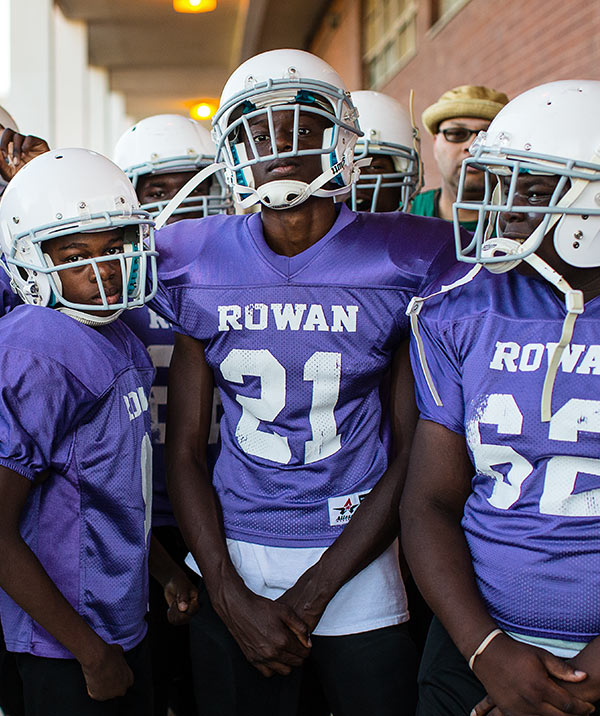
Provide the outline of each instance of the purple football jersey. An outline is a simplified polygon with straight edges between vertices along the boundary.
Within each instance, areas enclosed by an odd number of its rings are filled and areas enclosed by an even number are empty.
[[[165,439],[168,369],[173,351],[174,333],[171,324],[147,306],[127,311],[122,314],[122,319],[145,345],[152,360],[155,370],[155,379],[149,399],[152,427],[153,463],[153,505],[152,524],[156,527],[176,524],[167,491],[166,480],[165,452],[164,447]],[[222,413],[218,393],[214,402],[208,449],[209,468],[212,468],[217,457],[219,445],[219,420]]]
[[[155,369],[155,380],[150,393],[150,409],[152,428],[153,462],[153,493],[152,522],[153,526],[176,525],[166,488],[165,461],[164,449],[168,375],[168,367],[172,356],[174,338],[171,324],[147,307],[145,306],[132,310],[125,311],[121,318],[144,344],[148,351]]]
[[[593,342],[599,338],[600,297],[586,304],[584,314],[577,318],[572,342],[562,357],[554,385],[551,422],[541,422],[541,395],[548,362],[560,338],[565,314],[564,303],[543,280],[526,277],[513,270],[509,274],[494,275],[483,269],[471,283],[425,302],[418,323],[432,377],[444,405],[437,408],[426,383],[413,342],[412,355],[421,416],[464,435],[475,470],[462,524],[472,556],[478,587],[494,620],[503,629],[530,636],[584,642],[600,634],[600,574],[598,567],[600,539],[600,400],[595,400],[600,382],[600,345]]]
[[[0,267],[0,316],[4,315],[18,305],[22,304],[22,302],[18,295],[14,293],[10,286],[10,279],[5,270]]]
[[[151,462],[150,423],[147,398],[153,379],[153,367],[141,343],[120,320],[96,330],[52,309],[21,305],[0,320],[0,463],[29,479],[48,475],[31,490],[19,524],[23,537],[63,595],[102,638],[129,650],[144,637],[147,600],[147,552],[151,504]],[[8,650],[48,657],[72,658],[71,654],[4,593],[0,591],[0,612]]]
[[[449,223],[402,214],[355,214],[343,205],[332,228],[321,240],[293,258],[274,253],[264,239],[260,215],[211,217],[195,222],[180,222],[158,232],[161,286],[155,309],[168,315],[178,330],[201,341],[224,406],[221,428],[222,449],[212,476],[223,510],[226,533],[229,538],[273,546],[304,547],[329,545],[339,534],[366,493],[373,487],[387,467],[387,455],[379,434],[382,414],[379,387],[396,348],[409,332],[404,311],[412,295],[422,287],[427,278],[455,261]]]

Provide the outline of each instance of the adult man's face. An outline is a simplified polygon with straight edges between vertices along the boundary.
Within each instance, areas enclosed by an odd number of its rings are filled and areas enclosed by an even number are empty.
[[[475,118],[459,117],[445,120],[440,123],[438,133],[434,136],[433,153],[441,175],[443,186],[455,196],[457,192],[462,162],[470,155],[468,150],[479,131],[486,131],[491,121]],[[470,199],[478,199],[483,196],[484,186],[484,173],[471,167],[467,171],[464,190],[464,197]],[[461,133],[466,135],[464,140],[460,141]],[[464,130],[470,130],[469,134]]]

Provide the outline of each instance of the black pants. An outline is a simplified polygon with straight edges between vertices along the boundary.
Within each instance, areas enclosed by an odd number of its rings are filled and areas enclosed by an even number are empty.
[[[311,663],[334,716],[413,716],[415,711],[416,681],[416,650],[405,625],[397,625],[359,634],[335,637],[312,636]],[[288,676],[263,677],[245,658],[234,639],[211,606],[206,592],[201,585],[200,610],[192,620],[190,636],[196,698],[199,716],[297,716],[303,671],[297,668]]]
[[[154,693],[154,716],[166,716],[170,707],[177,716],[193,716],[196,712],[194,701],[191,668],[189,656],[189,629],[187,625],[174,626],[169,623],[167,617],[167,606],[161,585],[151,577],[150,585],[148,618]],[[173,559],[182,569],[187,570],[184,563],[188,550],[177,527],[163,526],[153,528],[153,534]],[[196,576],[190,572],[190,579],[195,580]]]
[[[434,617],[429,631],[419,672],[419,699],[417,712],[418,716],[468,716],[474,707],[486,694],[485,690],[468,666],[467,662],[457,648],[439,621]],[[600,708],[600,704],[596,704],[596,709]]]
[[[101,702],[93,700],[88,696],[84,676],[79,662],[73,659],[55,659],[34,656],[30,654],[22,653],[16,655],[17,664],[24,686],[26,716],[153,716],[152,695],[152,683],[148,639],[144,639],[140,645],[125,653],[125,659],[134,673],[134,683],[123,697]]]
[[[0,625],[0,707],[7,716],[24,716],[23,691],[22,683],[17,668],[15,658],[15,654],[7,651],[4,641],[2,630]]]

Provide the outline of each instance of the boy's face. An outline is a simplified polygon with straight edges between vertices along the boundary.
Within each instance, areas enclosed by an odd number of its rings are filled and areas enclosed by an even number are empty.
[[[305,156],[295,156],[259,162],[251,167],[257,187],[271,181],[286,179],[302,181],[307,183],[311,182],[322,173],[321,154]],[[298,150],[307,149],[318,149],[322,147],[324,130],[331,126],[331,122],[319,115],[308,112],[300,112],[298,128]],[[290,111],[278,111],[273,113],[274,134],[277,148],[280,153],[292,151],[294,142],[294,113]],[[270,155],[273,151],[268,121],[266,115],[260,115],[249,120],[250,130],[259,156]],[[244,141],[249,159],[254,156],[250,141],[245,137]]]
[[[67,264],[84,259],[97,258],[122,254],[124,249],[124,229],[117,228],[94,233],[80,233],[55,238],[44,242],[43,247],[45,253],[49,255],[54,265]],[[74,303],[102,305],[102,299],[93,267],[90,263],[72,268],[60,270],[59,275],[62,286],[62,294],[66,300]],[[122,298],[122,279],[121,264],[119,260],[98,262],[96,266],[106,295],[107,304],[115,304]],[[105,317],[113,313],[109,310],[93,311],[94,315]]]
[[[141,205],[152,204],[158,202],[168,202],[180,190],[195,173],[184,171],[141,175],[137,181],[136,192]],[[192,191],[189,197],[202,196],[207,196],[210,191],[212,178],[208,178]],[[204,218],[204,212],[201,208],[196,212],[186,213],[184,218]],[[167,221],[167,225],[183,217],[177,215],[173,215]]]
[[[384,154],[367,154],[372,160],[371,164],[361,168],[361,178],[369,180],[377,175],[384,174],[392,174],[397,172],[393,160],[392,156]],[[379,192],[376,206],[374,210],[380,212],[396,211],[399,209],[402,195],[402,187],[382,187]],[[358,211],[371,211],[374,189],[367,186],[360,186],[360,179],[356,192],[356,207]],[[350,200],[347,203],[351,204]]]
[[[513,204],[514,206],[531,207],[532,212],[515,212],[507,211],[499,214],[499,228],[502,236],[521,242],[525,241],[542,222],[545,215],[533,209],[548,206],[559,181],[561,177],[554,175],[535,175],[522,173],[518,176]],[[544,238],[535,253],[556,270],[562,271],[564,267],[559,266],[560,262],[553,244],[554,226]],[[502,177],[503,193],[507,195],[511,177]],[[565,194],[569,187],[568,181],[561,193],[561,197]],[[521,271],[526,273],[530,272],[526,266],[520,266]]]

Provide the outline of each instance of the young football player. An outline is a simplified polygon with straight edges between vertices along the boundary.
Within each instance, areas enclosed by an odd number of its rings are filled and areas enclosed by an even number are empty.
[[[49,150],[47,143],[38,137],[20,134],[17,124],[14,119],[4,108],[0,106],[0,196],[16,172],[35,156]],[[23,716],[23,698],[21,685],[13,654],[6,651],[0,624],[0,715],[3,711],[10,716]],[[0,317],[22,302],[17,294],[11,290],[9,278],[5,271],[0,270]]]
[[[355,158],[371,157],[371,163],[362,167],[359,180],[352,185],[352,194],[348,203],[354,211],[407,211],[413,197],[420,188],[422,171],[419,153],[419,139],[409,117],[399,102],[383,93],[371,91],[353,91],[352,101],[358,112],[360,128],[364,135],[358,138],[355,149]]]
[[[413,714],[415,653],[404,624],[408,616],[394,539],[398,532],[397,507],[415,417],[409,366],[401,346],[409,331],[403,311],[429,275],[454,260],[449,245],[450,225],[400,213],[356,213],[331,198],[347,194],[356,174],[352,150],[360,133],[355,109],[340,77],[322,59],[298,50],[276,50],[251,58],[234,72],[224,88],[214,126],[219,160],[226,162],[226,175],[242,208],[261,203],[261,213],[243,216],[213,216],[197,222],[179,222],[160,231],[160,295],[154,303],[176,325],[175,349],[170,369],[167,439],[169,491],[178,521],[203,579],[200,610],[190,626],[197,701],[205,714],[295,714],[302,662],[311,657],[334,714]],[[211,479],[205,460],[214,383],[219,386],[224,410],[221,425],[222,447]],[[393,364],[394,460],[389,462],[382,438],[381,380]]]
[[[24,683],[26,716],[146,714],[152,713],[151,682],[146,644],[147,564],[151,502],[151,453],[148,399],[154,370],[141,343],[121,321],[115,320],[124,309],[144,305],[147,277],[151,286],[155,275],[151,219],[141,211],[131,184],[119,168],[103,156],[80,148],[48,152],[27,164],[8,185],[0,204],[3,261],[23,302],[0,321],[0,548],[0,611],[7,648],[14,653]]]
[[[190,118],[170,114],[147,117],[123,133],[116,146],[114,159],[131,180],[142,207],[155,217],[195,173],[214,162],[216,148],[207,130]],[[150,394],[150,407],[152,419],[153,466],[153,537],[160,542],[175,561],[182,564],[188,551],[177,527],[166,489],[164,450],[168,368],[173,350],[174,336],[172,325],[145,305],[139,310],[127,312],[122,319],[142,341],[150,353],[156,372],[155,381]],[[164,607],[163,591],[153,579],[150,585],[150,633],[153,663],[155,710],[156,716],[166,716],[169,703],[176,716],[191,716],[195,713],[189,664],[187,630],[182,624],[170,625]],[[219,172],[203,182],[181,204],[168,219],[168,223],[184,219],[197,218],[229,211],[232,205],[231,193],[226,186],[223,175]],[[212,466],[215,460],[218,447],[218,404],[215,400],[209,448]]]
[[[596,118],[600,105],[600,81],[558,81],[531,89],[507,104],[473,147],[463,167],[455,209],[455,228],[462,207],[480,214],[474,240],[458,254],[462,260],[479,263],[467,276],[443,278],[444,290],[413,306],[415,330],[414,363],[420,413],[402,511],[403,543],[415,578],[438,618],[432,625],[421,668],[419,713],[425,716],[469,714],[482,698],[474,714],[587,714],[600,704],[600,573],[598,569],[600,514],[600,401],[596,400],[599,369],[600,268],[600,132]],[[485,197],[477,202],[464,197],[470,164],[485,168]]]
[[[130,128],[120,137],[115,148],[115,161],[132,181],[142,208],[155,217],[195,173],[214,162],[216,148],[209,132],[198,122],[190,118],[172,114],[150,116],[141,120]],[[233,211],[231,195],[221,172],[217,172],[194,189],[172,214],[168,223],[185,218],[200,218],[210,215]]]

